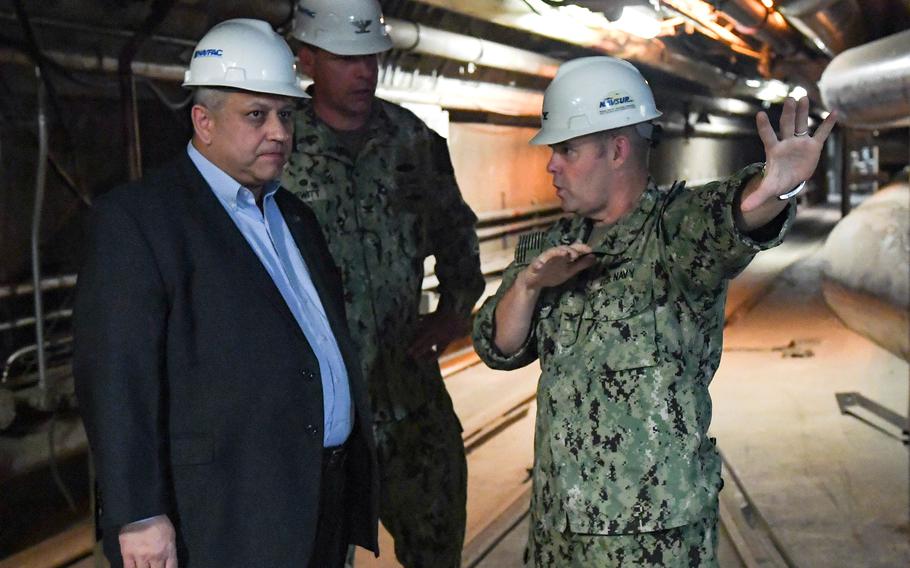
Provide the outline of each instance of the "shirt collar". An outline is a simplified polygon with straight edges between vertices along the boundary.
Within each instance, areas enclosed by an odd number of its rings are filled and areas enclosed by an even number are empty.
[[[252,192],[214,164],[197,150],[190,141],[187,146],[188,155],[216,196],[223,203],[232,207],[240,207],[252,201]],[[272,198],[280,184],[278,180],[274,180],[264,185],[264,200]]]

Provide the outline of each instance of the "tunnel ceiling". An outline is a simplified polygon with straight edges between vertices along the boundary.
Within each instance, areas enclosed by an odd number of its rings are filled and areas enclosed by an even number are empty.
[[[600,52],[627,58],[640,65],[657,89],[689,95],[724,95],[741,98],[755,97],[769,85],[777,88],[777,98],[799,84],[815,96],[816,82],[829,61],[836,53],[910,27],[910,3],[903,0],[660,0],[387,0],[382,3],[387,18],[420,25],[421,34],[437,29],[561,60]],[[0,65],[32,65],[41,58],[46,68],[73,80],[63,87],[73,90],[99,87],[90,80],[79,82],[73,73],[104,66],[109,79],[131,40],[136,49],[132,62],[148,66],[137,72],[175,87],[195,42],[212,24],[225,18],[242,16],[266,19],[282,32],[290,29],[293,0],[93,0],[0,0]],[[523,95],[541,92],[551,77],[412,49],[395,49],[383,57],[383,73],[399,82],[402,74],[508,87]],[[629,30],[624,13],[652,17],[657,36],[646,39]],[[24,80],[0,68],[10,89]],[[514,114],[521,114],[536,104],[532,96],[526,106],[516,106]],[[410,81],[402,87],[416,89],[428,84]]]

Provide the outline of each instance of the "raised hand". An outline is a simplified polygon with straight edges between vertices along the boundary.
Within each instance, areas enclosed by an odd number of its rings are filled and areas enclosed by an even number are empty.
[[[806,96],[797,102],[789,96],[785,101],[780,120],[779,132],[775,132],[766,113],[762,111],[757,114],[756,123],[759,135],[764,145],[766,164],[764,175],[757,189],[751,193],[743,200],[741,208],[744,213],[754,210],[769,201],[787,193],[804,181],[811,177],[817,166],[825,141],[836,123],[836,113],[832,112],[813,133],[808,132],[809,100]]]

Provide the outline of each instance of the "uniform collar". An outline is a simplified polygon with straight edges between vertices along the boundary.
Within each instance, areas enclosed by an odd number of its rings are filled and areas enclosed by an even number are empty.
[[[574,221],[572,231],[578,236],[589,235],[585,242],[597,253],[601,253],[609,256],[620,256],[636,240],[655,210],[659,197],[659,190],[653,179],[649,178],[648,183],[635,208],[611,225],[603,227],[595,227],[591,219],[579,218]]]
[[[296,150],[304,153],[324,155],[348,163],[353,163],[353,158],[332,128],[317,116],[311,99],[304,99],[299,102],[296,124]],[[371,113],[364,128],[369,130],[367,145],[371,145],[383,140],[392,132],[391,120],[380,99],[374,97]]]

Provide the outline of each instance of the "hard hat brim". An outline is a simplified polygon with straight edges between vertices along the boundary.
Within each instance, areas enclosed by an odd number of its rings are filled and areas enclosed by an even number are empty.
[[[197,82],[191,81],[181,84],[186,88],[221,88],[290,97],[299,98],[312,98],[303,89],[298,86],[292,86],[284,83],[265,81],[246,81],[240,86],[236,83],[212,81],[205,81]]]
[[[308,41],[309,38],[300,40],[304,44],[321,49],[330,53],[341,56],[351,56],[372,55],[386,52],[392,49],[393,45],[392,40],[386,36],[373,41],[369,45],[359,42],[341,42],[337,41],[331,42]]]
[[[592,134],[599,132],[605,132],[616,129],[652,121],[660,117],[663,113],[658,110],[653,113],[649,114],[647,118],[618,125],[611,128],[604,128],[594,125],[586,129],[570,130],[562,130],[546,129],[542,128],[530,139],[529,144],[534,145],[548,145],[560,143],[575,138]]]

